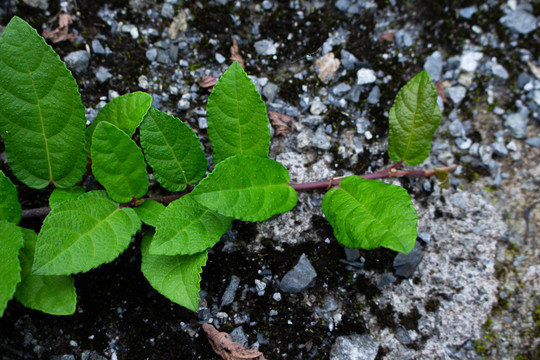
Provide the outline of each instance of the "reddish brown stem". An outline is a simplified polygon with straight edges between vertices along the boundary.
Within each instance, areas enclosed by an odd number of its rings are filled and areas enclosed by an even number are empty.
[[[399,162],[384,170],[368,174],[358,175],[361,177],[367,179],[379,179],[391,177],[402,177],[406,176],[411,177],[427,177],[435,175],[435,170],[442,171],[450,171],[455,169],[458,166],[456,165],[434,169],[422,170],[397,170],[395,169],[403,163]],[[343,177],[331,178],[330,180],[296,184],[292,182],[288,185],[298,191],[303,191],[321,189],[329,189],[332,187],[338,186]],[[51,210],[49,206],[39,208],[23,210],[21,215],[24,219],[45,217]],[[147,198],[166,205],[190,192],[193,189],[191,187],[185,192],[180,194],[152,197],[154,198]],[[127,206],[131,206],[132,202],[121,205]]]

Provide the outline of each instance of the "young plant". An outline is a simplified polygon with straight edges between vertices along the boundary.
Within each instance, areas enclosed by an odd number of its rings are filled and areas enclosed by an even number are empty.
[[[75,80],[57,55],[26,22],[14,16],[0,37],[0,130],[6,149],[6,155],[14,176],[29,188],[55,187],[44,213],[48,213],[38,234],[17,225],[21,219],[21,209],[14,184],[0,172],[0,296],[0,316],[13,296],[25,306],[53,314],[73,314],[76,300],[72,276],[112,261],[124,251],[144,222],[141,270],[152,286],[169,299],[193,311],[197,311],[202,267],[206,264],[209,249],[217,243],[235,219],[256,222],[290,210],[297,204],[296,191],[332,186],[323,199],[322,209],[333,228],[338,241],[347,247],[369,249],[381,246],[404,253],[412,251],[417,235],[417,216],[409,196],[403,188],[371,179],[393,176],[431,176],[435,170],[398,171],[400,164],[415,165],[422,163],[430,152],[432,136],[441,119],[436,92],[426,72],[420,73],[400,90],[390,111],[389,156],[396,164],[383,172],[305,184],[291,184],[288,172],[282,165],[268,157],[270,137],[266,107],[252,82],[238,63],[232,63],[215,86],[207,103],[208,135],[213,147],[214,170],[206,176],[207,162],[197,135],[179,119],[151,107],[152,96],[141,92],[123,95],[113,100],[100,110],[92,125],[86,128],[84,110]],[[154,177],[164,189],[179,194],[165,197],[148,198],[147,164],[151,167]],[[78,183],[91,174],[87,171],[87,161],[91,161],[91,173],[105,189],[86,192]],[[141,148],[131,138],[139,130]]]

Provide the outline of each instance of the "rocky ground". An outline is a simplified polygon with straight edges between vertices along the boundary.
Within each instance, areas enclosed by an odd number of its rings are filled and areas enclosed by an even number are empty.
[[[151,288],[140,273],[139,238],[117,261],[76,277],[79,304],[75,316],[54,317],[31,311],[12,301],[0,323],[0,352],[4,359],[167,359],[172,358],[217,359],[199,325],[208,321],[247,347],[258,346],[267,359],[540,359],[539,178],[540,130],[540,3],[536,1],[334,1],[189,1],[99,0],[90,1],[0,0],[0,25],[5,26],[13,15],[21,16],[45,36],[73,72],[79,84],[89,122],[109,99],[131,91],[146,91],[154,96],[153,106],[176,115],[197,131],[207,151],[205,106],[211,84],[239,55],[266,102],[273,124],[271,156],[287,166],[294,182],[322,180],[335,176],[373,172],[390,165],[386,152],[388,111],[399,88],[422,69],[428,71],[438,90],[443,119],[434,139],[432,154],[420,168],[459,165],[444,190],[435,178],[391,180],[409,191],[419,215],[419,237],[415,250],[406,257],[387,250],[359,251],[343,249],[336,241],[320,210],[323,192],[301,192],[298,206],[292,211],[261,224],[236,223],[212,253],[203,274],[201,301],[197,315],[171,303]]]

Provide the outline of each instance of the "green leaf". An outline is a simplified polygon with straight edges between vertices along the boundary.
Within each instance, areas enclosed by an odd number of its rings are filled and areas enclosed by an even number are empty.
[[[85,189],[79,186],[75,186],[67,189],[54,189],[49,198],[49,206],[52,208],[65,200],[74,199],[81,195],[85,193]]]
[[[164,205],[156,201],[149,199],[144,199],[142,204],[133,209],[139,217],[141,221],[151,226],[155,227],[158,219],[160,215],[165,209]]]
[[[188,309],[196,312],[198,309],[198,303],[202,268],[206,263],[208,256],[207,251],[191,255],[163,256],[165,255],[151,255],[148,251],[153,234],[150,230],[143,238],[142,245],[142,260],[141,269],[143,274],[152,286],[160,293],[174,302]]]
[[[92,191],[74,199],[65,201],[54,207],[44,221],[37,243],[33,273],[39,275],[67,275],[87,271],[104,263],[110,262],[126,249],[130,242],[132,237],[140,227],[140,221],[132,208],[119,208],[119,204],[111,200],[104,191]]]
[[[82,104],[77,84],[70,72],[58,56],[28,24],[18,17],[14,17],[7,26],[0,38],[0,131],[6,147],[6,156],[15,176],[29,187],[41,189],[52,183],[61,188],[70,187],[80,180],[85,171],[86,159],[84,152],[85,109]]]
[[[152,167],[155,178],[165,189],[175,192],[184,190],[188,185],[198,183],[206,174],[207,162],[199,140],[194,131],[189,128],[185,123],[174,117],[151,107],[141,124],[140,135],[141,145],[144,151],[147,162]]]
[[[268,156],[270,137],[266,107],[252,81],[237,62],[234,62],[225,72],[214,87],[212,92],[208,99],[207,106],[208,135],[213,147],[213,160],[216,164],[231,156],[238,154],[254,155],[264,157]]]
[[[287,170],[279,163],[271,159],[248,155],[235,155],[216,165],[214,171],[204,179],[200,183],[190,194],[195,201],[223,215],[247,221],[263,221],[276,214],[286,212],[293,208],[297,201],[296,191],[288,185],[290,180]]]
[[[23,235],[21,229],[14,224],[0,219],[0,306],[0,317],[2,316],[7,306],[8,301],[12,298],[16,290],[17,285],[21,279],[21,269],[20,262],[18,257],[19,251],[24,245]]]
[[[398,92],[394,104],[390,110],[389,115],[389,124],[388,151],[390,158],[394,161],[399,161],[403,160],[407,165],[412,166],[420,164],[429,156],[433,134],[440,124],[441,118],[441,113],[437,101],[437,92],[426,71],[423,71],[412,79]]]
[[[21,219],[22,210],[18,198],[18,193],[16,188],[9,178],[5,176],[3,172],[0,169],[0,220],[5,220],[13,223],[18,224]]]
[[[166,209],[159,218],[156,225],[156,234],[150,246],[149,253],[159,255],[191,255],[205,250],[212,247],[219,241],[221,237],[229,228],[233,219],[221,215],[201,205],[192,199],[190,195],[186,195],[168,205]]]
[[[369,180],[354,176],[349,176],[340,181],[339,188],[334,188],[326,193],[322,203],[322,209],[326,217],[334,229],[335,236],[340,243],[349,248],[373,249],[382,246],[403,253],[408,253],[413,249],[417,235],[417,215],[407,191],[401,187],[381,182],[377,180]]]
[[[448,172],[436,169],[434,169],[435,175],[440,183],[439,182],[439,187],[444,189],[448,189],[450,184],[450,177]]]
[[[88,153],[90,152],[93,134],[98,124],[102,122],[108,122],[115,125],[131,137],[147,112],[150,108],[152,101],[152,96],[146,93],[140,92],[130,93],[114,98],[101,109],[92,123],[86,130],[86,148]]]
[[[134,198],[138,198],[144,196],[148,190],[149,181],[143,154],[141,150],[129,136],[113,124],[106,122],[101,122],[96,128],[93,137],[93,143],[91,148],[92,166],[92,170],[95,177],[105,188],[112,199],[119,202],[129,202]]]
[[[23,229],[24,243],[24,247],[19,256],[22,268],[21,277],[21,281],[18,285],[15,294],[15,298],[26,307],[30,308],[54,315],[70,315],[75,312],[76,304],[76,294],[73,277],[65,275],[55,276],[33,275],[32,271],[37,235],[32,231],[27,229]]]

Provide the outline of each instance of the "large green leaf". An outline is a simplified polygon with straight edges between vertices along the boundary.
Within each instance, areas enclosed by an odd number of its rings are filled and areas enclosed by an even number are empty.
[[[74,199],[81,195],[85,193],[85,189],[79,186],[75,186],[67,189],[54,189],[49,198],[49,206],[52,208],[65,200]]]
[[[66,275],[33,275],[32,271],[37,235],[32,231],[27,229],[23,229],[24,243],[24,247],[19,256],[21,261],[22,270],[21,275],[21,281],[18,285],[15,294],[15,298],[25,306],[37,310],[50,314],[57,315],[70,315],[75,312],[76,304],[76,294],[73,277]]]
[[[86,159],[84,151],[85,112],[75,80],[60,58],[28,24],[18,17],[14,17],[7,26],[0,38],[0,130],[6,146],[6,155],[15,175],[20,181],[33,188],[43,188],[52,183],[61,188],[71,186],[80,180],[85,171]]]
[[[90,126],[86,130],[86,146],[87,152],[90,152],[93,134],[98,124],[104,121],[113,124],[130,136],[134,133],[136,129],[140,124],[151,105],[152,101],[152,96],[146,93],[140,92],[130,93],[114,98],[101,109],[99,110],[98,114]]]
[[[391,159],[395,161],[399,161],[403,160],[407,165],[414,166],[420,164],[429,156],[433,134],[440,124],[441,118],[441,113],[437,101],[437,92],[426,71],[423,71],[412,79],[398,92],[394,104],[390,110],[389,115],[389,123],[388,152]]]
[[[144,199],[142,204],[133,209],[135,210],[141,221],[145,222],[144,223],[155,227],[158,219],[161,214],[165,209],[164,205],[154,200],[148,199]]]
[[[149,253],[159,255],[191,255],[205,250],[214,246],[231,225],[233,219],[219,214],[203,206],[192,199],[190,195],[186,195],[168,205],[157,221],[156,228],[156,234],[150,246]]]
[[[71,200],[67,200],[54,207],[44,221],[42,228],[37,241],[33,273],[39,275],[67,275],[87,271],[102,264],[113,260],[126,249],[130,242],[132,237],[140,227],[140,221],[132,208],[120,208],[118,204],[110,199],[104,191],[92,191]]]
[[[133,140],[125,133],[113,124],[106,122],[101,122],[96,128],[93,137],[93,141],[91,149],[92,165],[92,170],[95,177],[105,188],[112,199],[119,202],[129,202],[134,198],[138,198],[144,196],[148,190],[149,181],[143,154],[141,150]]]
[[[208,257],[207,251],[191,255],[163,256],[165,255],[151,255],[148,251],[152,238],[153,232],[149,231],[144,235],[141,247],[142,255],[142,260],[141,269],[143,274],[152,286],[160,293],[174,302],[193,311],[198,311],[198,305],[202,267],[205,265]]]
[[[18,199],[18,193],[16,188],[8,177],[6,177],[0,169],[0,220],[5,220],[13,223],[18,224],[21,219],[21,212],[22,214],[21,206]]]
[[[237,62],[234,62],[225,72],[214,87],[207,104],[208,135],[213,147],[213,160],[216,164],[231,156],[238,154],[254,155],[264,157],[268,156],[270,137],[266,107],[252,81]]]
[[[216,165],[214,171],[205,178],[189,195],[199,203],[223,215],[247,221],[263,221],[276,214],[286,212],[293,208],[297,201],[296,191],[288,185],[290,180],[287,170],[279,163],[271,159],[248,155],[235,155]]]
[[[187,185],[194,184],[201,180],[205,174],[207,166],[207,162],[199,140],[195,133],[185,123],[174,117],[151,107],[141,124],[140,135],[141,145],[144,151],[147,162],[153,169],[153,173],[157,181],[165,188],[170,191],[176,192],[184,190]]]
[[[0,305],[0,317],[2,316],[9,300],[12,298],[16,290],[17,285],[21,279],[21,269],[20,262],[18,257],[19,251],[24,245],[23,235],[21,229],[14,224],[0,219]]]
[[[334,188],[326,193],[322,203],[322,209],[326,217],[334,229],[334,233],[338,241],[346,247],[353,248],[372,249],[380,246],[404,253],[408,253],[413,249],[417,235],[417,215],[407,191],[401,187],[381,182],[377,180],[369,180],[354,176],[349,176],[340,181],[339,188]]]

